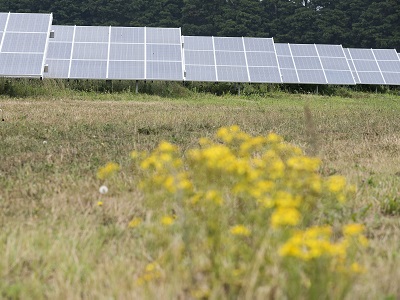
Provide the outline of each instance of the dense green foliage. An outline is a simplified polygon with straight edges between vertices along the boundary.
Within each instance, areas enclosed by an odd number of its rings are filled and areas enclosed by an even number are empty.
[[[68,0],[0,0],[0,11],[23,12],[54,12],[54,24],[92,25],[182,27],[183,35],[247,36],[258,37],[274,37],[276,42],[304,43],[326,43],[341,44],[345,47],[384,48],[395,48],[400,50],[400,3],[395,0],[382,0],[378,1],[366,0],[210,0],[92,0],[85,1]]]

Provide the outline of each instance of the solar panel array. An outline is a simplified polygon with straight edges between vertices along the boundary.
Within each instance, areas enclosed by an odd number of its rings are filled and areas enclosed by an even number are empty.
[[[45,77],[56,78],[93,79],[125,79],[148,80],[183,80],[183,72],[181,38],[180,29],[170,28],[120,27],[82,26],[56,26],[52,27],[56,37],[50,41],[47,62],[49,70]]]
[[[331,84],[373,84],[400,85],[400,54],[394,49],[368,49],[344,48],[340,45],[300,44],[288,44],[274,43],[272,38],[223,37],[203,36],[181,36],[180,28],[121,27],[89,26],[52,26],[52,14],[0,13],[0,76],[15,77],[40,77],[78,79],[155,80],[268,83]],[[54,32],[54,37],[49,38],[51,28]],[[43,66],[46,60],[47,66],[45,74]]]
[[[0,47],[0,76],[19,77],[42,77],[43,73],[45,57],[52,20],[52,14],[31,14],[9,13],[0,13],[0,34],[1,38]]]

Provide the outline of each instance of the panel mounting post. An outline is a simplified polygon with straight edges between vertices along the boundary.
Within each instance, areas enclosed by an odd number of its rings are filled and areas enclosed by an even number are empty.
[[[139,86],[138,82],[140,81],[136,80],[135,91],[136,94],[138,94]]]

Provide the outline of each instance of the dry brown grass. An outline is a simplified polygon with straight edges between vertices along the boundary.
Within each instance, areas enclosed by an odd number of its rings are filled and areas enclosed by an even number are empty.
[[[400,298],[399,216],[400,212],[400,124],[398,118],[400,107],[399,96],[365,95],[355,98],[338,98],[277,94],[270,97],[249,97],[196,95],[188,99],[163,99],[153,96],[122,95],[72,95],[65,99],[18,99],[0,98],[0,107],[4,112],[5,121],[0,124],[0,223],[2,230],[0,234],[0,298],[70,299],[87,298],[143,298],[142,290],[135,285],[135,279],[148,261],[140,238],[126,228],[130,219],[140,208],[143,200],[135,185],[135,174],[129,173],[129,152],[134,149],[151,151],[162,138],[179,145],[183,150],[196,145],[199,137],[212,135],[218,127],[236,124],[251,134],[265,134],[272,131],[284,136],[286,140],[300,146],[308,153],[314,153],[323,159],[323,174],[341,174],[358,187],[357,197],[352,204],[354,221],[366,223],[371,243],[368,255],[363,260],[370,270],[363,276],[350,295],[351,299],[393,299]],[[109,161],[115,161],[126,167],[125,171],[109,183],[110,191],[105,198],[104,207],[100,209],[95,203],[102,198],[98,191],[100,183],[95,176],[97,168]],[[150,297],[175,295],[180,283],[170,277],[167,285],[150,287]]]

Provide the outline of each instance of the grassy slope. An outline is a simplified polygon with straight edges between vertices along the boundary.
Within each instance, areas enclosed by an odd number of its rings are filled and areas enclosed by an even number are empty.
[[[370,270],[353,290],[353,298],[380,298],[387,296],[400,297],[399,225],[400,203],[399,187],[400,177],[400,124],[398,120],[400,109],[399,97],[367,94],[354,94],[353,98],[324,97],[304,95],[272,94],[266,97],[251,97],[196,95],[187,98],[171,99],[143,95],[111,94],[67,94],[56,99],[49,98],[21,99],[0,98],[0,105],[6,120],[0,124],[0,225],[2,229],[0,235],[0,297],[69,298],[91,297],[102,298],[115,298],[139,297],[140,293],[133,280],[147,263],[145,250],[141,246],[141,241],[127,229],[127,224],[141,204],[142,198],[135,187],[135,176],[126,171],[109,183],[110,193],[102,199],[98,192],[99,182],[95,176],[97,168],[110,160],[129,166],[129,152],[134,149],[150,150],[162,139],[178,144],[183,150],[195,145],[199,137],[212,135],[218,127],[237,124],[251,134],[263,134],[273,131],[284,136],[286,140],[302,147],[307,153],[317,155],[324,160],[323,174],[342,174],[359,187],[354,204],[354,220],[366,222],[371,240],[370,256],[364,258]],[[101,210],[96,204],[99,200],[106,200]],[[174,288],[174,279],[171,279],[170,290]],[[154,288],[155,293],[168,293]]]

